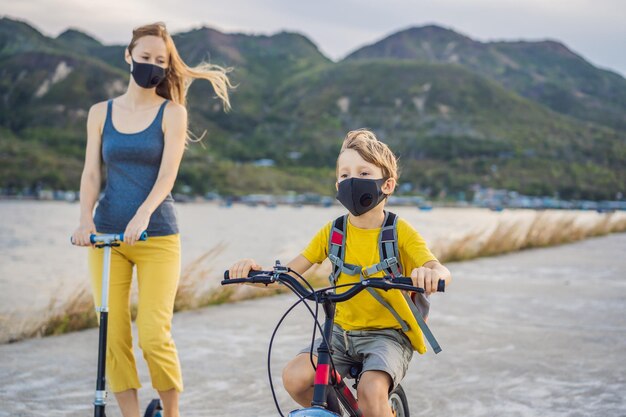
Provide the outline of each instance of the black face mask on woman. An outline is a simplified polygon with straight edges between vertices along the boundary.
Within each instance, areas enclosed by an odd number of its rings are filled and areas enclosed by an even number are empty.
[[[359,216],[369,211],[375,207],[388,196],[380,189],[387,179],[376,179],[350,178],[344,180],[339,183],[336,198],[349,212],[355,216]]]
[[[140,87],[148,89],[154,88],[164,80],[167,73],[165,69],[157,65],[145,63],[139,63],[131,58],[132,62],[131,67],[131,73],[135,81]]]

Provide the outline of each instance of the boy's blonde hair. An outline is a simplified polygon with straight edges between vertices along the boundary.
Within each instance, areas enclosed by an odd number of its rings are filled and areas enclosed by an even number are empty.
[[[340,154],[347,149],[355,150],[364,160],[382,169],[384,179],[391,178],[398,179],[398,166],[396,157],[386,144],[378,140],[373,132],[366,129],[357,129],[347,133],[341,148]]]

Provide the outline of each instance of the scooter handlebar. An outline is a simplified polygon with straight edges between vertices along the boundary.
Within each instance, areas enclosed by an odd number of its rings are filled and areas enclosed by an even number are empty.
[[[123,233],[119,234],[99,234],[101,235],[91,234],[90,237],[90,241],[92,244],[99,243],[107,243],[122,242],[124,239],[124,234]],[[141,241],[146,241],[148,237],[147,231],[143,231],[138,240]],[[73,246],[74,244],[73,237],[70,237],[70,241]]]

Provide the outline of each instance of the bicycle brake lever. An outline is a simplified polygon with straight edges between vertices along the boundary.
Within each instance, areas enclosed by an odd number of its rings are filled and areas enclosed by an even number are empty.
[[[278,259],[277,261],[276,259],[275,264],[273,269],[275,274],[278,274],[287,273],[290,271],[289,267],[285,266],[282,265]]]

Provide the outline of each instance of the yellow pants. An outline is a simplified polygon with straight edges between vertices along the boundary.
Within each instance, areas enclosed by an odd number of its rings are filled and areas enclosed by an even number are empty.
[[[133,247],[123,243],[118,247],[111,248],[106,373],[110,391],[115,392],[141,388],[133,352],[131,326],[130,295],[133,265],[137,267],[138,290],[138,308],[136,321],[139,338],[139,344],[149,368],[153,387],[159,391],[166,391],[174,388],[180,392],[183,386],[178,354],[170,332],[175,297],[180,274],[180,236],[176,234],[167,236],[149,237],[147,241],[139,241]],[[88,260],[95,303],[98,307],[101,303],[101,294],[103,259],[103,249],[89,248]]]

